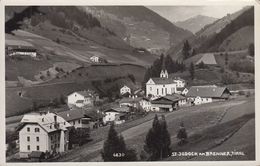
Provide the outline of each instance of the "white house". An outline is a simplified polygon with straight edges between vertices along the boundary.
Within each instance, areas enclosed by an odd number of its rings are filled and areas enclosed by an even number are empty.
[[[80,108],[86,106],[93,106],[94,104],[95,99],[96,101],[97,96],[94,91],[89,90],[85,90],[83,91],[73,92],[72,94],[68,95],[67,100],[68,98],[68,102],[67,103],[70,109],[73,106],[79,107]]]
[[[186,96],[190,102],[191,104],[196,105],[213,102],[214,101],[227,100],[230,96],[231,94],[229,90],[225,87],[218,87],[214,85],[209,85],[205,86],[192,86],[189,90]]]
[[[95,63],[99,63],[99,57],[94,55],[95,56],[90,57],[90,60]]]
[[[122,95],[126,93],[127,93],[131,94],[131,90],[128,86],[124,85],[120,90],[120,94]]]
[[[84,113],[84,111],[82,110],[70,110],[66,111],[58,112],[57,115],[61,117],[69,123],[70,123],[70,125],[75,127],[76,128],[89,128],[90,126],[88,124],[84,123],[84,120],[89,118],[85,118]]]
[[[34,151],[45,152],[49,152],[51,153],[55,151],[61,153],[68,150],[69,133],[68,128],[72,126],[65,120],[61,117],[53,113],[32,113],[24,115],[22,119],[20,124],[17,129],[19,132],[19,138],[20,158],[27,158],[30,153]]]
[[[172,81],[176,82],[176,87],[179,88],[184,88],[186,83],[184,79],[179,78],[181,77],[176,77],[172,79],[174,80]]]
[[[147,112],[149,112],[151,109],[151,101],[147,98],[143,97],[139,102],[140,105],[143,109],[144,110]]]
[[[105,124],[113,122],[116,124],[120,124],[125,122],[127,113],[129,112],[129,107],[121,106],[123,107],[118,107],[107,109],[109,110],[104,111],[105,115],[103,119],[103,121]]]
[[[176,93],[176,88],[177,88],[176,84],[173,80],[168,78],[168,74],[167,70],[162,70],[160,76],[160,78],[150,78],[146,84],[146,96],[148,97],[150,94],[153,99],[159,97],[169,95]]]

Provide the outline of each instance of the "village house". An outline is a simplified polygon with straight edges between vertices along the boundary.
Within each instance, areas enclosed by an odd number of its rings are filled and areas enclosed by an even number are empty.
[[[91,61],[95,63],[99,63],[99,57],[94,55],[95,56],[91,56],[90,59]]]
[[[186,88],[184,88],[181,93],[183,96],[186,96],[188,92],[188,89]]]
[[[61,117],[69,123],[76,128],[89,128],[89,125],[84,123],[85,116],[84,115],[84,111],[82,110],[68,110],[66,111],[58,112],[57,115]]]
[[[7,49],[7,55],[12,57],[13,56],[29,56],[35,58],[37,55],[37,51],[34,47],[30,46],[7,46],[6,51]]]
[[[184,88],[186,84],[185,80],[180,78],[181,77],[176,77],[172,79],[174,80],[172,81],[176,82],[176,87],[179,88]]]
[[[174,95],[169,95],[160,97],[151,101],[151,111],[159,111],[170,112],[177,109],[178,108],[182,106],[186,105],[187,102],[185,97],[182,96],[178,94],[172,94]]]
[[[225,87],[220,87],[213,85],[208,85],[206,86],[192,86],[189,90],[186,96],[192,105],[196,105],[213,102],[216,101],[227,100],[230,96],[231,94],[229,90]]]
[[[121,89],[120,87],[120,94],[123,95],[127,93],[131,94],[131,90],[128,86],[124,85]]]
[[[143,97],[139,102],[141,107],[143,107],[141,108],[147,112],[149,112],[151,109],[151,103],[150,99],[149,99],[145,97]]]
[[[173,80],[168,78],[168,73],[166,69],[162,69],[160,76],[160,78],[150,78],[146,84],[146,95],[147,97],[151,96],[153,98],[151,99],[157,98],[163,96],[170,95],[176,93],[176,88],[177,88],[176,84]]]
[[[94,109],[89,109],[91,110],[85,110],[84,115],[83,123],[87,125],[89,125],[90,129],[94,129],[104,125],[103,118],[105,115],[106,114],[98,110]]]
[[[127,98],[121,98],[123,99],[119,100],[119,103],[120,107],[126,106],[135,108],[139,109],[140,108],[146,111],[149,111],[151,108],[151,104],[149,99],[145,97],[140,97],[134,96],[129,98],[125,97]]]
[[[19,132],[19,138],[20,158],[27,158],[33,151],[46,152],[51,152],[49,153],[57,152],[61,153],[68,150],[69,131],[68,129],[72,126],[68,122],[61,117],[53,113],[46,112],[48,113],[32,113],[24,115],[22,119],[20,124],[17,129]]]
[[[69,108],[72,108],[74,106],[81,108],[82,107],[91,106],[89,107],[94,106],[94,102],[99,98],[97,94],[94,91],[90,90],[83,90],[85,91],[81,91],[70,93],[72,94],[68,95],[68,98],[67,96],[68,101],[67,103]]]
[[[105,115],[103,119],[104,123],[104,124],[111,123],[111,122],[116,124],[120,124],[124,123],[127,119],[127,117],[129,113],[129,107],[121,106],[123,107],[117,107],[111,108],[105,111],[104,110]]]

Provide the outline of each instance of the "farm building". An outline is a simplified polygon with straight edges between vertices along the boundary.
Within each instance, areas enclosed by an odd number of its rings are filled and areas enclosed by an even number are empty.
[[[20,124],[17,129],[19,131],[20,155],[21,158],[26,158],[34,151],[44,152],[49,152],[51,153],[55,151],[58,152],[64,152],[68,150],[68,143],[69,137],[68,128],[72,127],[71,124],[61,117],[53,113],[32,113],[24,115],[22,119]]]
[[[7,51],[7,55],[10,56],[29,56],[34,58],[37,57],[37,51],[34,47],[30,46],[7,46],[6,51]]]
[[[177,94],[172,94],[174,95],[169,95],[163,96],[151,101],[151,111],[171,111],[175,110],[179,107],[184,105],[188,102],[186,102],[186,98],[181,95]]]
[[[105,112],[105,118],[104,116],[103,120],[105,124],[112,122],[116,123],[114,124],[119,124],[124,123],[128,116],[129,112],[129,107],[121,106],[123,107],[117,107],[111,108],[103,112]]]
[[[128,86],[124,85],[124,86],[120,88],[120,94],[123,95],[127,93],[131,94],[131,90]]]
[[[79,108],[87,106],[93,106],[95,101],[98,100],[99,97],[98,96],[94,91],[90,90],[86,90],[82,91],[74,92],[72,94],[68,95],[68,101],[67,103],[70,109],[73,106],[79,107]]]
[[[191,104],[196,105],[213,102],[213,101],[226,100],[230,97],[231,94],[229,90],[225,87],[218,87],[214,85],[209,85],[205,86],[192,86],[189,90],[186,96],[191,103]]]
[[[90,109],[92,110],[85,110],[84,114],[85,118],[83,119],[83,123],[86,124],[88,124],[90,127],[90,129],[94,128],[93,129],[103,125],[103,121],[104,113],[98,110]]]

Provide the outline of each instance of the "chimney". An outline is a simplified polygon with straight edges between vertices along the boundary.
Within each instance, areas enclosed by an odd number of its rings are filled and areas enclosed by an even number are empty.
[[[57,123],[57,115],[54,115],[54,122]]]

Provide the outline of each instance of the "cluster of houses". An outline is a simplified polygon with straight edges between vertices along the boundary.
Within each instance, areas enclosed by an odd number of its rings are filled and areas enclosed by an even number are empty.
[[[134,110],[140,110],[144,112],[157,111],[172,111],[176,110],[180,107],[203,104],[228,99],[231,94],[226,87],[219,87],[214,85],[200,86],[194,86],[187,88],[185,80],[178,77],[170,78],[166,69],[162,69],[159,77],[149,79],[146,84],[146,94],[142,93],[142,90],[138,90],[134,91],[126,85],[122,86],[119,93],[123,96],[125,94],[131,94],[126,97],[119,99],[116,106],[107,109],[102,111],[95,109],[94,103],[99,100],[99,95],[92,90],[77,91],[72,93],[67,96],[67,104],[69,109],[65,111],[55,113],[51,112],[33,113],[24,115],[18,128],[19,133],[20,153],[20,157],[27,157],[33,153],[40,152],[57,152],[61,153],[68,150],[69,136],[70,128],[93,128],[110,123],[121,124],[128,120]]]

